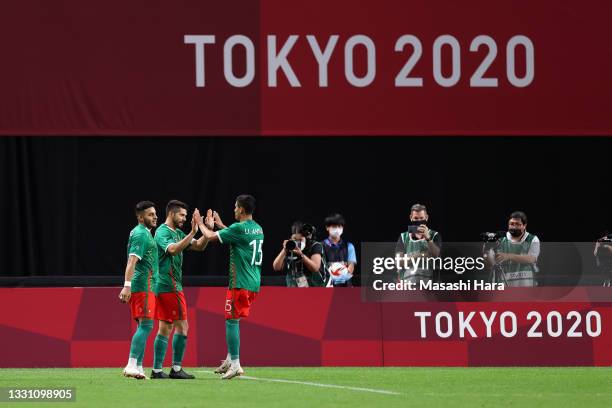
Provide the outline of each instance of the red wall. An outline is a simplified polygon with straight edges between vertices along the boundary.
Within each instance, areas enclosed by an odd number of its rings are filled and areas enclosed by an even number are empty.
[[[608,102],[612,99],[612,57],[609,50],[611,2],[607,1],[552,0],[470,1],[335,0],[286,1],[282,0],[187,0],[178,2],[66,0],[50,3],[46,0],[3,0],[0,16],[0,135],[440,135],[611,135],[612,123]],[[237,77],[245,76],[247,55],[242,45],[233,47],[231,71],[225,69],[224,47],[228,39],[239,34],[252,42],[254,75],[249,83],[239,87],[226,80],[226,71]],[[196,87],[196,46],[184,42],[187,35],[215,36],[215,43],[204,46],[205,86]],[[276,84],[269,80],[268,67],[274,67],[267,54],[277,55],[292,35],[298,37],[285,58],[300,86],[279,68]],[[333,35],[339,36],[327,65],[327,85],[322,84],[321,70],[306,35],[313,35],[320,50],[324,50]],[[371,40],[371,82],[367,77],[366,45],[351,46],[350,38]],[[512,46],[515,37],[526,37],[533,45],[533,64],[527,64],[527,46]],[[411,34],[422,50],[420,56],[398,39]],[[479,66],[486,70],[480,77],[497,80],[496,85],[483,87],[478,77]],[[419,86],[406,86],[403,77],[422,79]],[[356,85],[346,70],[369,81]],[[478,45],[478,36],[488,36],[491,45]],[[269,35],[276,37],[276,49],[268,46]],[[528,83],[517,83],[513,78],[533,77]],[[451,78],[455,71],[456,81],[441,81],[439,76]],[[436,55],[440,55],[439,69],[435,68]],[[402,68],[413,66],[408,74]]]
[[[526,366],[536,365],[557,366],[612,366],[612,337],[610,324],[612,317],[612,303],[481,303],[362,303],[360,289],[293,289],[277,287],[264,287],[252,308],[251,316],[241,321],[241,359],[245,365],[286,366]],[[130,320],[128,307],[118,302],[119,288],[48,288],[20,289],[0,289],[0,336],[2,343],[0,350],[0,367],[72,367],[120,366],[125,365],[134,324]],[[186,295],[189,309],[190,333],[184,364],[188,366],[199,365],[215,365],[226,353],[223,314],[225,288],[187,288]],[[502,337],[498,324],[494,323],[490,339],[486,337],[485,325],[475,317],[471,323],[478,338],[461,338],[457,326],[449,338],[436,337],[433,316],[426,324],[427,338],[422,340],[420,320],[413,314],[418,311],[447,312],[454,317],[460,312],[513,312],[517,318],[518,332],[511,338]],[[559,311],[565,323],[560,337],[553,337],[546,333],[546,315],[552,311]],[[528,338],[527,333],[532,324],[526,317],[529,311],[538,311],[545,318],[538,330],[545,332],[541,338]],[[587,336],[584,316],[591,311],[597,312],[601,318],[601,333],[596,337]],[[583,318],[577,330],[583,337],[573,338],[567,335],[573,320],[565,318],[570,311],[578,311]],[[150,337],[144,365],[151,366],[153,333]],[[167,353],[166,367],[170,362],[171,353]]]

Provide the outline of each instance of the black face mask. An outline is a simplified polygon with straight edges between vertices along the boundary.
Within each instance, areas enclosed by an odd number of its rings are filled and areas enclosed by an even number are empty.
[[[414,226],[427,225],[427,220],[421,220],[417,221],[410,221],[409,225]]]
[[[509,228],[509,233],[514,237],[520,237],[522,234],[523,233],[522,230],[518,229],[511,228],[510,230]]]

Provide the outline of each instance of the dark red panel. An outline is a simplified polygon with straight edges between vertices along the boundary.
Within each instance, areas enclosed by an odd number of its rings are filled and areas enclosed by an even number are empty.
[[[79,309],[72,339],[75,340],[123,340],[132,333],[131,326],[131,313],[128,305],[120,302],[118,296],[120,289],[100,288],[83,288],[83,294],[81,304]]]
[[[250,0],[158,2],[109,0],[81,2],[77,1],[5,0],[0,18],[0,47],[3,57],[0,72],[0,135],[98,135],[479,135],[612,135],[612,118],[608,107],[612,94],[612,63],[608,43],[612,30],[608,20],[612,5],[605,1],[559,0],[494,2],[483,0],[461,3],[454,1],[350,0],[289,2],[278,0]],[[254,48],[253,79],[244,86],[231,85],[224,74],[224,46],[228,38],[238,35],[247,37]],[[269,80],[268,69],[289,36],[298,37],[286,60],[300,86],[291,86],[286,73],[278,68],[276,86]],[[333,34],[339,36],[327,65],[327,86],[320,85],[319,66],[306,36],[311,34],[323,50]],[[185,43],[185,35],[215,35],[215,43],[204,46],[204,87],[196,87],[196,46]],[[364,77],[367,69],[365,46],[346,47],[351,37],[360,35],[372,42],[373,81],[354,85],[346,76]],[[494,87],[479,87],[476,72],[494,47],[471,45],[481,35],[489,36],[496,50],[481,77],[498,81]],[[411,44],[396,52],[396,42],[404,35],[413,35],[422,49],[408,75],[399,74],[414,53]],[[240,77],[246,73],[246,55],[242,45],[232,49],[233,75]],[[508,49],[509,43],[519,35],[533,45],[533,64],[527,65],[524,46]],[[445,35],[457,47],[455,71],[450,44],[436,48],[436,40]],[[395,78],[422,78],[422,86],[402,86]],[[512,78],[524,78],[529,66],[534,78],[526,84]],[[268,50],[268,37],[276,39],[276,50]],[[458,80],[447,83],[440,76],[449,78],[456,71]],[[434,56],[440,55],[439,71],[435,69]],[[353,55],[353,69],[345,56]]]
[[[321,365],[326,366],[382,366],[384,353],[381,341],[377,340],[324,340],[322,343],[322,350]]]
[[[0,300],[3,306],[2,310],[10,310],[14,313],[1,313],[0,318],[0,324],[64,340],[71,340],[81,299],[82,288],[15,288],[9,289],[1,288],[0,293]]]
[[[69,341],[62,340],[18,329],[0,325],[0,338],[2,338],[2,346],[0,349],[0,363],[3,368],[36,367],[71,367],[70,345]]]
[[[612,364],[611,341],[612,303],[546,302],[381,303],[363,303],[360,288],[304,289],[265,287],[252,307],[252,315],[241,320],[241,358],[246,366],[334,366],[384,365],[389,366],[469,366],[530,365],[587,366]],[[27,319],[18,320],[19,328],[0,324],[0,335],[7,346],[0,360],[5,367],[124,366],[127,360],[131,338],[136,326],[125,307],[115,300],[119,288],[40,288],[36,289],[1,289],[0,305],[3,310],[11,310],[27,300],[28,311],[39,311],[40,315],[33,314]],[[184,365],[215,365],[227,354],[224,317],[221,311],[225,288],[191,288],[189,297],[198,305],[189,309],[190,332]],[[77,321],[73,339],[64,340],[56,336],[40,334],[56,322],[65,329],[61,318],[65,315],[71,324]],[[505,337],[498,317],[505,312],[509,323],[516,319],[516,331]],[[152,365],[153,343],[157,330],[157,322],[147,342],[145,366]],[[460,329],[459,320],[475,312],[470,324],[474,334]],[[530,336],[535,320],[527,318],[530,313],[539,315],[542,319],[536,331],[542,333],[541,337]],[[548,316],[559,316],[564,329],[555,335],[555,317],[550,331]],[[575,331],[581,333],[580,338],[568,335],[575,320],[569,317],[573,313],[581,316]],[[489,336],[482,315],[490,317],[496,312]],[[418,312],[428,313],[423,332]],[[170,345],[164,363],[166,367],[171,363],[172,349]],[[446,335],[447,319],[451,319],[452,333]],[[51,308],[53,314],[44,313],[45,308]]]
[[[469,361],[466,342],[456,341],[423,341],[409,340],[405,341],[389,340],[385,340],[383,349],[385,366],[467,366]]]

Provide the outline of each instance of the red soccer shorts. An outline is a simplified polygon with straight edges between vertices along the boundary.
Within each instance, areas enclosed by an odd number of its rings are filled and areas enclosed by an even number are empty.
[[[132,315],[133,319],[146,318],[153,319],[155,314],[155,296],[153,292],[132,292],[129,302]]]
[[[187,310],[185,298],[183,292],[167,292],[159,293],[156,297],[155,319],[165,321],[171,323],[176,320],[187,320]]]
[[[225,312],[225,319],[235,319],[249,316],[251,303],[255,300],[257,293],[244,289],[235,288],[237,289],[228,289],[226,293]]]

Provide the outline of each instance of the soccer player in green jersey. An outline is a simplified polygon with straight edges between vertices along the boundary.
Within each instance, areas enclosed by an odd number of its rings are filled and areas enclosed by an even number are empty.
[[[145,378],[142,363],[147,339],[153,327],[153,319],[155,308],[155,298],[153,293],[152,282],[158,268],[158,258],[157,247],[150,230],[157,226],[157,217],[154,203],[147,201],[137,203],[135,210],[138,224],[130,233],[127,248],[128,261],[125,271],[125,281],[124,286],[119,295],[121,302],[130,304],[132,317],[138,322],[138,326],[132,338],[128,362],[123,372],[124,376],[140,379]]]
[[[226,293],[226,300],[224,309],[226,321],[226,341],[228,349],[228,353],[221,365],[215,372],[222,374],[222,379],[230,379],[244,373],[239,360],[240,338],[239,322],[241,317],[248,317],[250,310],[250,306],[260,289],[262,256],[262,250],[264,235],[261,226],[253,220],[253,214],[255,207],[255,198],[249,195],[241,195],[236,198],[234,212],[234,216],[237,222],[228,227],[223,224],[217,213],[210,210],[207,213],[206,222],[200,222],[199,227],[205,237],[210,241],[230,245],[229,287]],[[210,227],[211,219],[220,230],[214,232]]]
[[[166,207],[166,221],[156,231],[155,235],[159,256],[159,270],[155,280],[156,305],[155,316],[159,323],[159,330],[154,343],[154,363],[151,378],[156,379],[172,378],[177,379],[194,379],[193,375],[186,373],[181,366],[186,346],[188,327],[186,301],[183,293],[182,276],[183,251],[188,250],[203,251],[208,243],[204,235],[197,240],[194,237],[198,230],[198,225],[201,220],[199,211],[195,209],[191,219],[191,230],[187,235],[180,229],[187,220],[188,205],[183,202],[176,200],[171,200]],[[175,331],[172,339],[173,359],[170,375],[163,373],[162,367],[168,344],[168,339],[174,327]]]

